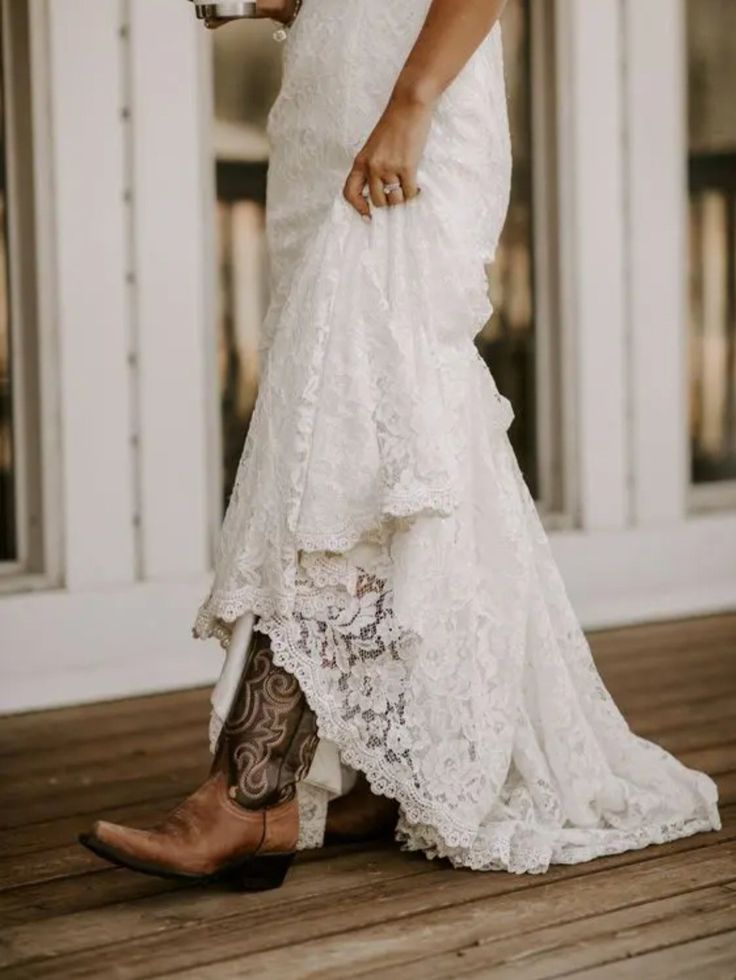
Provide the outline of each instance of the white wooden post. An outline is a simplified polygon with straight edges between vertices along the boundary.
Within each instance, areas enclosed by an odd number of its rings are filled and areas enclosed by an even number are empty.
[[[575,386],[572,409],[577,422],[577,476],[579,488],[579,523],[585,530],[620,528],[628,520],[626,424],[626,318],[624,249],[625,245],[621,76],[621,8],[617,0],[559,0],[557,24],[560,176],[561,243],[564,273],[561,292],[563,313],[573,319],[572,368],[566,374]]]
[[[207,301],[206,284],[215,260],[206,250],[213,213],[214,175],[203,112],[204,86],[211,87],[211,77],[201,77],[203,32],[189,5],[179,0],[130,0],[129,89],[132,133],[131,174],[133,197],[134,331],[137,338],[141,484],[142,575],[150,580],[202,572],[209,566],[210,442],[219,449],[208,406],[215,382],[211,353],[215,342],[213,312]]]
[[[118,5],[91,0],[52,1],[46,3],[52,83],[50,87],[55,208],[54,216],[62,445],[61,456],[65,585],[71,589],[133,580],[135,564],[134,543],[133,464],[128,357],[130,344],[124,279],[126,244],[124,201],[123,137],[120,109],[120,63]]]
[[[670,523],[684,518],[688,480],[685,324],[687,307],[686,204],[687,187],[685,126],[686,102],[684,11],[681,0],[624,0],[626,59],[626,109],[627,115],[626,170],[628,185],[629,312],[630,336],[628,363],[630,375],[634,520],[639,524]]]

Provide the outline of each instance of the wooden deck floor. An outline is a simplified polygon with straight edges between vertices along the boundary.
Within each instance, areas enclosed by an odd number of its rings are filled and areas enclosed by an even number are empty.
[[[181,977],[190,980],[225,980],[232,977],[297,978],[371,977],[434,980],[463,977],[522,978],[578,977],[649,980],[732,980],[736,975],[736,615],[594,634],[593,647],[605,680],[638,734],[657,740],[689,765],[707,770],[720,784],[724,830],[535,877],[458,871],[387,845],[322,851],[300,859],[281,891],[249,896],[217,888],[183,887],[107,866],[82,850],[73,839],[97,815],[133,822],[152,820],[196,785],[208,763],[205,741],[208,692],[196,691],[0,719],[2,774],[0,884],[0,974],[15,978]]]

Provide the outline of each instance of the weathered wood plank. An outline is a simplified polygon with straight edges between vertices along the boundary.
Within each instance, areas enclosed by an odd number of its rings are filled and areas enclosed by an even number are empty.
[[[636,732],[675,752],[685,764],[712,773],[721,790],[724,830],[532,877],[462,872],[398,852],[392,845],[322,852],[302,858],[280,892],[247,897],[222,890],[189,888],[107,867],[73,843],[74,835],[96,815],[148,825],[198,783],[209,762],[205,739],[209,690],[197,690],[0,719],[0,761],[6,781],[0,816],[9,827],[0,833],[0,920],[5,924],[6,973],[15,977],[98,977],[102,972],[128,978],[175,974],[200,979],[249,975],[262,960],[268,977],[305,976],[319,962],[319,976],[371,975],[434,976],[497,976],[498,968],[527,980],[522,965],[545,977],[580,969],[586,978],[616,968],[625,976],[666,976],[667,957],[685,950],[703,978],[726,963],[717,932],[729,927],[731,887],[717,863],[723,858],[735,865],[736,829],[736,714],[731,709],[736,692],[736,615],[671,624],[658,624],[593,635],[592,646],[605,681]],[[501,931],[476,946],[474,929],[495,923]],[[438,948],[425,959],[425,929]],[[326,949],[332,974],[323,970]]]
[[[41,862],[36,870],[37,878],[30,884],[16,886],[0,892],[0,921],[7,925],[27,922],[131,901],[180,887],[174,884],[114,869],[96,860],[90,868],[86,853],[76,845],[65,844],[55,857],[57,863],[50,866],[57,871],[64,858],[69,862],[67,872],[52,877]],[[630,865],[648,860],[657,860],[668,855],[707,848],[728,840],[736,840],[736,802],[722,808],[723,828],[719,833],[704,834],[671,842],[658,848],[651,848],[591,863],[590,869]],[[330,849],[299,856],[299,863],[312,860],[332,859],[339,851],[372,854],[374,849],[359,845]],[[292,897],[292,877],[285,895]],[[544,879],[535,877],[529,884],[542,883]],[[389,854],[395,850],[390,844],[383,849]],[[427,863],[427,870],[436,866]],[[148,821],[141,819],[141,826]]]
[[[274,916],[264,896],[235,896],[223,909],[214,893],[202,895],[194,910],[179,905],[191,901],[191,893],[179,892],[138,903],[147,909],[138,927],[152,920],[157,903],[166,924],[152,935],[126,938],[120,932],[118,916],[80,915],[50,921],[34,932],[33,960],[13,959],[12,964],[23,963],[23,977],[66,978],[95,977],[113,966],[119,980],[197,970],[196,976],[204,978],[204,966],[247,955],[249,971],[256,953],[300,944],[314,949],[315,939],[342,936],[347,963],[355,963],[365,929],[398,932],[402,943],[417,923],[421,933],[413,941],[451,942],[458,934],[449,923],[469,914],[479,929],[504,929],[512,936],[527,922],[529,929],[562,922],[581,914],[600,913],[627,906],[635,895],[640,903],[733,880],[736,843],[727,842],[702,852],[686,852],[655,860],[598,871],[583,866],[554,869],[541,884],[535,876],[484,874],[440,868],[345,889],[339,904],[339,916],[326,865],[320,865],[321,893],[289,904],[274,930]],[[97,944],[92,948],[76,949],[82,933],[84,942]],[[299,949],[300,962],[305,963],[305,949]],[[519,891],[525,895],[522,902],[513,897]],[[125,955],[122,962],[117,952],[124,947]],[[14,953],[24,957],[22,948]]]
[[[87,771],[84,767],[73,769],[67,780],[63,773],[52,777],[36,776],[7,788],[1,800],[3,828],[12,828],[29,822],[46,821],[54,817],[62,818],[75,813],[90,813],[105,806],[118,806],[135,799],[143,800],[150,791],[155,799],[174,793],[173,787],[182,785],[182,776],[174,771],[183,753],[178,753],[172,761],[166,754],[153,754],[91,765]],[[644,737],[652,738],[674,751],[678,751],[677,741],[682,744],[681,732],[703,729],[703,737],[700,744],[713,745],[736,738],[736,716],[733,711],[733,696],[726,695],[707,702],[683,703],[661,707],[647,714],[644,709],[629,716],[633,730]],[[205,740],[198,741],[195,734],[195,747],[186,755],[188,766],[184,771],[184,791],[195,786],[208,761]],[[156,783],[166,786],[163,793]]]
[[[200,768],[202,780],[206,776],[212,761],[200,732],[200,738],[190,743],[185,752],[178,748],[168,753],[139,753],[114,755],[105,762],[93,763],[80,768],[60,769],[52,773],[36,773],[20,779],[3,793],[2,802],[6,812],[26,808],[34,811],[39,803],[42,810],[51,796],[57,801],[71,804],[76,810],[88,790],[97,790],[115,785],[128,784],[140,779],[166,779],[174,772],[183,770],[188,772],[195,768]]]
[[[380,970],[385,980],[410,980],[415,977],[425,980],[451,980],[472,975],[490,975],[496,980],[544,980],[549,977],[569,976],[585,970],[585,977],[594,968],[710,935],[716,935],[736,925],[736,893],[733,888],[721,885],[642,904],[634,901],[627,907],[599,915],[583,916],[579,919],[505,938],[493,936],[466,944],[461,942],[451,951],[427,958],[412,953],[412,959]],[[381,963],[378,951],[373,966],[357,976],[370,976]]]
[[[320,914],[313,908],[280,924],[278,946],[259,935],[260,925],[250,917],[248,937],[240,936],[225,923],[217,923],[216,950],[203,951],[196,943],[183,954],[181,945],[170,943],[164,949],[159,937],[145,945],[160,972],[170,971],[182,980],[215,980],[227,975],[236,976],[247,968],[251,976],[342,978],[348,963],[351,977],[366,970],[383,973],[394,960],[400,962],[420,951],[424,959],[476,942],[490,943],[553,926],[723,884],[733,879],[736,845],[725,844],[701,857],[685,853],[657,862],[647,862],[606,871],[557,876],[556,880],[527,886],[527,879],[449,871],[444,882],[431,883],[427,878],[401,882],[390,896],[358,896],[343,904],[338,923],[328,905]],[[127,947],[125,980],[147,976],[143,962],[134,967]],[[74,965],[69,977],[78,977]],[[468,879],[461,887],[459,877]]]
[[[711,723],[714,730],[718,731],[721,719],[729,719],[733,717],[733,696],[730,692],[724,695],[705,702],[683,702],[679,704],[660,706],[650,713],[643,709],[627,713],[632,729],[647,737],[654,737],[669,730],[692,725]]]
[[[678,729],[672,729],[654,736],[655,741],[670,752],[679,756],[681,753],[708,748],[713,748],[726,743],[730,743],[736,740],[736,712],[732,718],[721,719],[716,726],[709,722],[702,724],[692,725]]]
[[[602,672],[621,677],[634,676],[638,671],[650,678],[658,670],[662,679],[673,679],[681,670],[690,671],[697,667],[709,669],[720,664],[727,664],[736,654],[736,643],[729,642],[703,643],[696,649],[667,651],[657,647],[642,647],[637,650],[629,648],[621,648],[603,651],[592,646],[593,657],[598,667]]]
[[[142,803],[170,798],[176,795],[185,796],[201,782],[203,773],[201,762],[187,767],[177,767],[161,774],[150,775],[145,773],[137,778],[81,787],[76,794],[56,796],[51,792],[44,798],[25,803],[18,801],[14,805],[5,807],[2,812],[2,828],[19,827],[31,823],[72,816],[76,814],[82,817],[100,812],[105,809],[138,802]],[[86,821],[81,818],[82,830]]]
[[[287,910],[295,906],[302,907],[313,901],[323,904],[327,900],[340,901],[342,892],[353,893],[402,878],[433,873],[434,866],[418,855],[410,855],[383,844],[359,849],[331,849],[318,861],[299,861],[291,873],[289,888],[256,895],[238,893],[226,885],[205,887],[183,886],[166,895],[152,895],[124,905],[98,906],[89,911],[63,915],[46,920],[43,926],[44,942],[38,946],[39,930],[37,923],[7,927],[3,932],[0,966],[76,950],[82,950],[157,934],[170,930],[176,935],[179,929],[202,923],[204,917],[216,921],[222,918],[256,913],[264,920],[289,914]],[[107,877],[138,879],[142,876],[119,869],[106,873]]]
[[[707,773],[712,776],[723,775],[736,770],[736,742],[730,742],[725,744],[692,751],[683,752],[678,757],[681,762],[688,767],[698,769]]]
[[[596,662],[603,670],[612,669],[625,669],[649,671],[656,666],[660,666],[665,674],[669,676],[677,671],[681,666],[687,668],[695,664],[707,664],[726,660],[736,652],[736,636],[712,638],[693,636],[676,637],[670,636],[662,643],[650,641],[637,644],[627,644],[612,641],[610,637],[606,637],[606,643],[596,642],[595,637],[591,637],[591,649]]]
[[[0,868],[3,860],[24,859],[25,855],[65,845],[75,839],[81,824],[85,823],[88,818],[75,815],[17,826],[0,832]],[[98,812],[99,818],[143,826],[150,825],[163,813],[181,801],[181,797],[174,796],[158,801],[149,801],[126,804],[122,806],[108,807]]]
[[[71,778],[75,773],[80,781],[91,771],[102,768],[114,773],[125,761],[137,756],[152,758],[178,752],[183,754],[198,750],[205,756],[206,730],[203,713],[201,718],[185,720],[163,730],[152,731],[145,727],[114,737],[115,753],[111,759],[110,740],[103,737],[88,737],[83,741],[72,744],[62,739],[40,747],[22,742],[14,747],[13,754],[4,758],[2,764],[7,786],[12,786],[15,779],[22,779],[29,788],[33,785],[29,777],[47,775],[56,779]],[[724,693],[732,690],[736,698],[736,656],[727,663],[718,663],[711,670],[699,669],[687,674],[681,672],[668,684],[662,681],[661,670],[654,671],[651,685],[639,670],[623,684],[606,671],[604,678],[630,719],[644,712],[651,717],[662,706],[700,702],[722,698]]]
[[[695,700],[704,700],[721,695],[725,691],[736,690],[736,653],[725,658],[720,658],[711,664],[701,665],[690,664],[673,674],[664,674],[659,666],[646,670],[605,667],[601,672],[607,687],[618,698],[624,699],[628,710],[633,710],[645,699],[653,698],[654,705],[686,699],[692,695]]]
[[[48,884],[56,879],[95,873],[104,867],[90,852],[80,846],[76,840],[78,834],[89,829],[91,821],[87,818],[73,818],[68,835],[63,843],[54,847],[47,847],[19,855],[11,854],[0,859],[0,899],[5,890],[37,884]],[[126,809],[130,815],[131,825],[150,826],[168,809],[182,798],[178,797],[166,800],[167,805],[155,804],[138,804],[122,810],[122,817],[127,820]],[[104,810],[99,816],[104,816]]]
[[[0,753],[0,766],[16,757],[18,750],[27,757],[37,757],[45,752],[48,746],[53,746],[54,753],[64,753],[70,759],[76,750],[97,742],[110,748],[115,745],[122,744],[130,737],[146,732],[150,743],[154,743],[158,737],[172,731],[207,732],[209,714],[205,708],[189,706],[178,712],[172,710],[153,719],[136,721],[135,717],[116,719],[115,724],[106,727],[101,724],[90,725],[87,729],[78,728],[72,733],[64,733],[63,727],[49,736],[34,737],[27,735],[17,742],[16,752]],[[0,734],[6,750],[10,740]]]
[[[190,715],[207,717],[209,690],[202,688],[186,690],[117,701],[109,701],[37,712],[7,715],[0,718],[0,742],[3,754],[13,754],[15,744],[32,742],[41,745],[67,738],[71,744],[88,740],[91,732],[113,734],[126,731],[165,729],[178,718]],[[43,717],[43,724],[38,723]]]
[[[630,960],[624,960],[598,968],[585,974],[587,980],[684,980],[732,980],[736,975],[736,930],[730,930],[717,935],[708,937],[647,954]]]
[[[73,839],[87,820],[87,816],[76,813],[34,823],[26,823],[0,831],[0,883],[6,866],[1,858],[11,856],[20,858],[24,855],[61,846]],[[736,740],[728,743],[682,751],[677,754],[684,765],[702,770],[713,776],[725,774],[736,769]],[[150,823],[180,800],[173,796],[152,806],[139,803],[108,807],[94,815],[101,818],[143,825]],[[139,760],[143,770],[149,757],[148,751],[135,751],[129,755],[117,756],[114,762],[108,762],[103,768],[115,782],[124,775],[131,776],[134,769],[133,759]],[[188,747],[188,756],[193,759],[201,757],[203,774],[209,765],[210,758],[206,748],[198,737],[196,742]],[[179,759],[187,745],[186,741],[172,738],[165,744],[170,748],[174,745]],[[74,809],[78,809],[79,797],[74,796]],[[77,792],[74,786],[71,793]],[[60,789],[54,786],[54,792]]]
[[[702,672],[718,672],[720,668],[728,672],[728,668],[736,656],[736,650],[729,647],[709,646],[689,656],[684,654],[678,658],[669,657],[653,651],[642,651],[639,656],[628,655],[624,656],[594,654],[595,663],[600,672],[613,684],[631,685],[638,675],[646,679],[646,684],[655,688],[659,684],[667,686],[675,682],[680,673],[692,676]]]
[[[199,768],[187,773],[170,775],[167,780],[147,778],[122,784],[92,788],[86,797],[94,815],[107,818],[115,817],[144,825],[152,823],[195,785],[202,773]],[[44,846],[37,850],[27,849],[17,855],[13,854],[0,858],[0,889],[17,887],[54,879],[62,876],[81,874],[94,869],[94,859],[72,842],[78,833],[88,828],[91,814],[80,813],[66,818],[60,824],[70,843],[56,847]],[[736,771],[731,770],[721,774],[713,770],[720,791],[722,805],[728,804],[736,799]],[[126,799],[131,793],[139,798],[126,813],[127,807],[118,805],[119,798]],[[32,828],[21,827],[18,832],[28,833]],[[158,792],[162,796],[157,803]],[[93,796],[91,790],[97,790]]]
[[[0,921],[5,927],[78,912],[138,901],[142,898],[188,887],[184,884],[133,873],[96,861],[93,868],[77,873],[72,872],[55,878],[43,879],[43,872],[39,872],[39,880],[30,885],[21,885],[0,892]],[[298,858],[298,866],[322,860],[332,860],[344,853],[359,851],[366,856],[366,862],[373,860],[371,849],[357,844],[324,849]],[[70,861],[72,849],[77,856],[79,849],[70,846]],[[288,896],[290,891],[281,894]]]
[[[202,757],[206,756],[206,728],[199,724],[190,724],[180,727],[175,727],[153,734],[144,729],[114,740],[114,753],[108,740],[92,739],[71,748],[67,745],[49,746],[43,753],[36,750],[20,751],[2,760],[2,770],[6,780],[18,781],[45,774],[49,775],[86,773],[92,768],[102,766],[114,772],[119,762],[137,757],[141,759],[163,756],[172,757],[187,755],[193,751],[199,752]]]
[[[642,647],[655,649],[667,655],[682,652],[688,655],[696,656],[699,650],[719,642],[732,643],[736,640],[736,620],[731,612],[723,615],[699,617],[683,620],[672,620],[591,632],[589,638],[593,649],[598,653],[615,655],[619,653],[637,655]]]
[[[715,779],[719,792],[719,801],[721,805],[731,802],[736,798],[736,772],[730,771],[722,774],[715,774]]]

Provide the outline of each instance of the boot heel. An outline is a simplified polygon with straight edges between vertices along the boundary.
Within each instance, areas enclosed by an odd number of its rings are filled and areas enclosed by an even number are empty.
[[[278,888],[282,885],[295,856],[294,852],[293,853],[271,854],[255,855],[230,873],[227,878],[241,891],[250,892],[264,891]]]

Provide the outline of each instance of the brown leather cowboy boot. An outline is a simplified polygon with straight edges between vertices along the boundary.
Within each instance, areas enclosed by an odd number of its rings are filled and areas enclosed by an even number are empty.
[[[325,844],[361,842],[391,836],[395,828],[398,816],[398,805],[396,801],[373,793],[363,773],[358,773],[355,785],[351,791],[345,795],[332,800],[329,804],[325,829]]]
[[[101,821],[79,839],[84,846],[113,863],[145,873],[202,882],[226,878],[234,880],[243,890],[256,891],[280,886],[296,852],[299,830],[299,815],[295,784],[306,776],[318,744],[315,719],[295,678],[273,663],[268,636],[254,632],[249,658],[236,696],[220,737],[210,776],[203,785],[151,830],[141,830]]]

